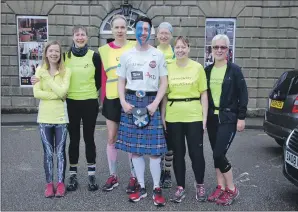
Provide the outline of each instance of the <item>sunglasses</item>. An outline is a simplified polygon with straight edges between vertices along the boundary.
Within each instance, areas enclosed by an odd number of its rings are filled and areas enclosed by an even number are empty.
[[[216,46],[218,45],[211,47],[215,50],[218,50],[219,48],[223,50],[225,50],[229,47],[225,46]]]

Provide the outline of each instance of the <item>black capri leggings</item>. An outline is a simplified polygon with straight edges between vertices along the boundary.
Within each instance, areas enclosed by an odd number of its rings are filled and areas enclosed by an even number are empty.
[[[220,169],[221,173],[225,173],[229,171],[231,169],[231,165],[227,158],[226,159],[226,154],[235,136],[236,132],[236,124],[219,124],[218,115],[216,114],[210,114],[212,115],[208,115],[207,123],[207,127],[209,139],[210,141],[211,147],[213,151],[214,167]]]
[[[177,186],[181,186],[185,189],[185,171],[186,173],[185,158],[186,149],[185,142],[185,138],[186,136],[189,155],[192,163],[192,169],[193,169],[196,181],[199,185],[204,183],[205,166],[205,161],[203,151],[203,126],[201,121],[198,122],[194,122],[186,123],[179,122],[171,123],[167,122],[166,124],[167,126],[168,138],[172,145],[174,154],[173,165],[175,176],[177,182]]]

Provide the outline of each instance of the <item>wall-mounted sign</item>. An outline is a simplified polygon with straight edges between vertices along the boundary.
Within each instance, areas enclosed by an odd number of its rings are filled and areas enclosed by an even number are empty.
[[[38,65],[40,65],[42,61],[42,56],[44,44],[48,41],[48,18],[43,16],[17,16],[17,27],[18,41],[19,75],[20,79],[19,79],[21,87],[25,87],[32,86],[30,80],[31,76],[35,74],[35,71]]]
[[[228,36],[230,41],[229,51],[228,51],[227,55],[227,59],[232,62],[234,62],[235,42],[235,37],[236,19],[226,18],[208,18],[206,19],[205,30],[205,44],[204,65],[207,66],[213,63],[214,59],[212,55],[212,51],[211,42],[214,36],[218,34],[224,34]]]

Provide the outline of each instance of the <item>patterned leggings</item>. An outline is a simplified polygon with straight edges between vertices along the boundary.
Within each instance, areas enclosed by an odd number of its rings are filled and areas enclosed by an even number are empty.
[[[40,123],[39,126],[40,133],[43,146],[44,154],[44,167],[47,184],[53,182],[53,158],[54,150],[55,150],[57,157],[57,164],[58,182],[64,182],[65,175],[66,161],[65,151],[65,147],[67,136],[67,124],[48,124]]]

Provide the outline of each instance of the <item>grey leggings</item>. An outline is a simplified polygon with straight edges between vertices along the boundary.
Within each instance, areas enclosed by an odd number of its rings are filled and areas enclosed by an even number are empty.
[[[44,167],[46,179],[46,182],[49,183],[53,182],[53,158],[54,150],[55,150],[57,157],[57,166],[58,182],[64,182],[66,163],[65,151],[65,147],[67,135],[67,124],[48,124],[40,123],[39,126],[40,133],[43,146],[44,154]]]

